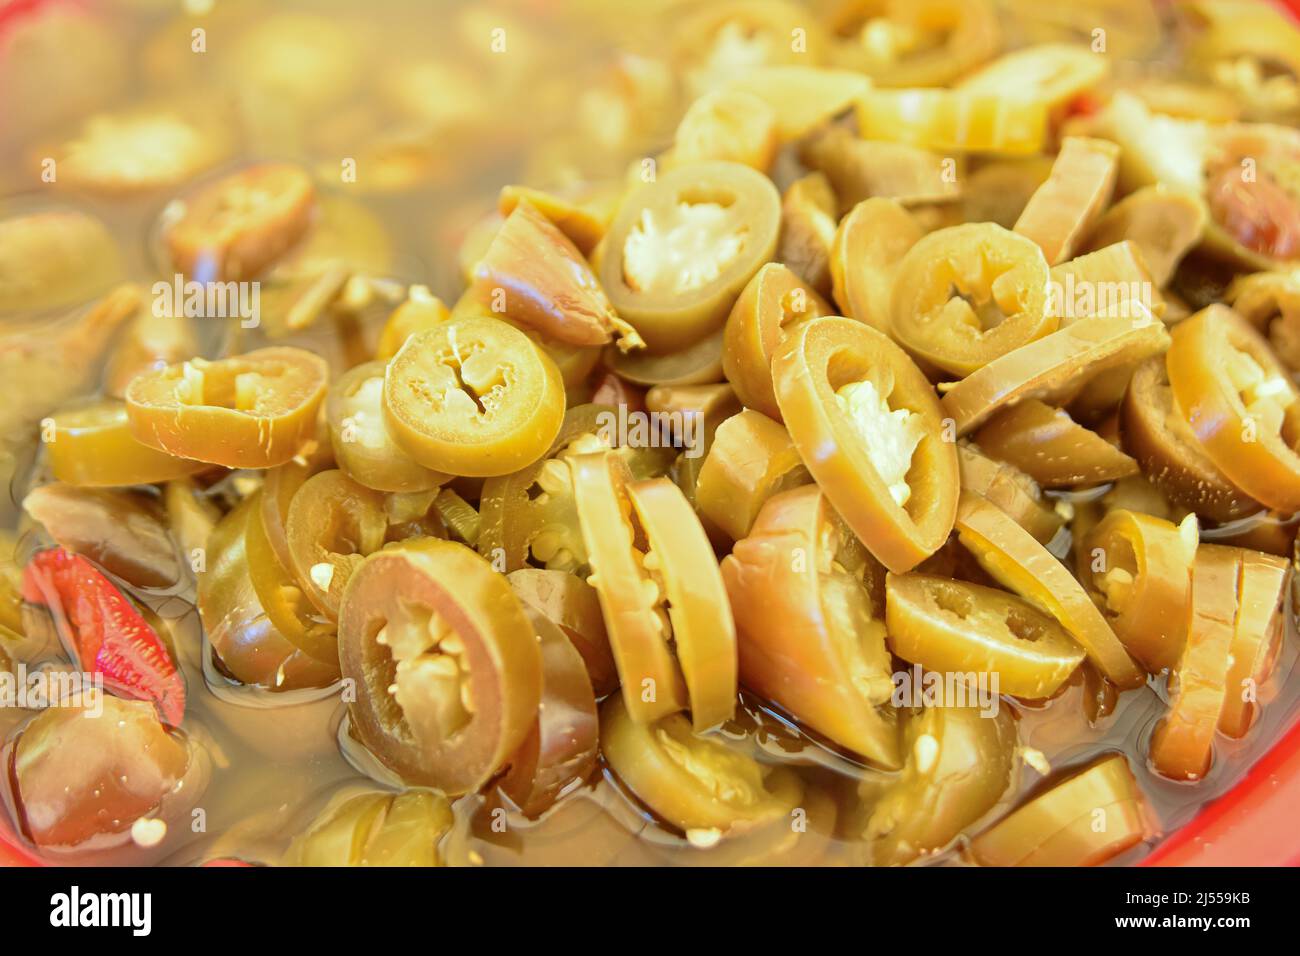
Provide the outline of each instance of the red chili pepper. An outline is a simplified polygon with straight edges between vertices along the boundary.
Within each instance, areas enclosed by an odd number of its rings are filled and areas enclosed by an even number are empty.
[[[179,727],[184,714],[186,693],[183,679],[162,640],[127,598],[88,559],[60,547],[37,553],[26,565],[23,578],[23,599],[49,608],[63,640],[76,655],[80,667],[102,675],[106,687],[124,696],[154,702],[166,723]]]

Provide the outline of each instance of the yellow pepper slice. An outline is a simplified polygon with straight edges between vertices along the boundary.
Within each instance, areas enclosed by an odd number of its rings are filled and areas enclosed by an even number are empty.
[[[1083,661],[1085,652],[1056,620],[1016,596],[996,589],[945,578],[913,573],[886,577],[886,624],[890,647],[897,655],[928,670],[950,674],[996,674],[996,691],[1032,701],[1051,697]]]
[[[1163,317],[1167,307],[1140,247],[1132,240],[1123,240],[1094,250],[1052,267],[1050,310],[1064,326],[1080,319],[1098,316],[1140,318],[1148,316]]]
[[[777,135],[782,142],[796,140],[845,110],[871,86],[871,80],[860,72],[814,66],[773,65],[757,67],[742,73],[724,87],[730,91],[743,91],[761,99],[774,112]]]
[[[1300,510],[1300,457],[1291,447],[1300,430],[1300,392],[1260,335],[1227,306],[1213,305],[1177,325],[1165,360],[1174,401],[1212,462],[1240,489],[1267,506],[1288,513]]]
[[[452,796],[477,790],[503,768],[535,724],[542,691],[542,660],[539,642],[523,607],[504,578],[465,545],[434,538],[421,538],[370,555],[352,574],[339,614],[339,646],[343,675],[354,682],[355,698],[350,704],[351,731],[383,765],[410,784],[434,787]]]
[[[951,530],[959,481],[955,442],[946,437],[942,411],[930,383],[904,351],[884,335],[861,323],[838,317],[823,317],[803,323],[781,345],[773,358],[773,380],[784,421],[808,469],[860,540],[887,568],[898,573],[911,569],[940,547]]]
[[[1228,522],[1265,509],[1236,487],[1209,457],[1175,405],[1168,381],[1164,356],[1153,356],[1139,365],[1129,383],[1120,412],[1121,430],[1125,447],[1138,461],[1142,470],[1168,499],[1215,522]]]
[[[900,774],[883,786],[871,778],[859,785],[859,796],[871,808],[860,833],[867,843],[864,862],[874,866],[905,865],[918,857],[941,850],[996,805],[1012,784],[1018,732],[1010,708],[1001,708],[993,718],[974,708],[941,706],[910,713],[903,726],[903,749],[907,759]]]
[[[318,409],[325,394],[328,369],[324,359],[306,350],[289,347],[271,347],[212,362],[197,358],[136,376],[127,389],[125,399],[132,434],[141,442],[167,453],[236,468],[265,468],[286,463],[314,435]]]
[[[724,836],[738,835],[789,816],[798,804],[804,790],[797,775],[789,768],[761,763],[720,739],[692,733],[690,723],[680,715],[671,715],[655,723],[638,722],[629,714],[623,698],[613,696],[605,701],[600,712],[601,748],[613,772],[628,789],[665,821],[689,835],[718,831]]]
[[[446,798],[434,792],[412,789],[395,795],[386,791],[347,794],[343,799],[334,799],[289,846],[283,861],[285,865],[314,867],[355,866],[361,867],[438,866],[443,862],[438,850],[438,842],[453,826],[454,816]]]
[[[171,455],[140,442],[132,434],[125,405],[118,401],[106,400],[59,412],[50,418],[52,428],[45,443],[47,461],[55,478],[66,483],[86,487],[108,487],[155,483],[186,476],[209,467],[204,463]]]
[[[672,641],[688,691],[693,728],[700,732],[734,716],[737,691],[736,630],[712,548],[698,518],[680,489],[665,477],[636,482],[628,487],[629,497],[648,545],[643,564],[665,600]]]
[[[831,51],[832,62],[864,72],[882,86],[944,86],[996,54],[1000,43],[999,18],[992,3],[983,0],[886,0],[873,4],[845,3],[831,18],[832,31],[842,39]]]
[[[1109,69],[1108,57],[1082,45],[1059,43],[1050,43],[1028,47],[1008,53],[977,70],[957,83],[955,89],[963,92],[1005,96],[1012,92],[1018,98],[1050,107],[1060,106],[1080,93],[1097,85],[1104,79]]]
[[[1191,572],[1198,542],[1198,530],[1195,517],[1189,515],[1180,525],[1146,514],[1124,509],[1112,511],[1087,533],[1080,570],[1082,581],[1129,652],[1153,674],[1175,665],[1184,646],[1191,596]]]
[[[446,305],[424,286],[413,286],[409,291],[407,300],[402,303],[390,314],[383,327],[376,349],[375,358],[381,360],[391,359],[413,333],[434,327],[449,320],[450,312]]]
[[[356,483],[339,470],[330,469],[309,477],[294,494],[286,515],[285,532],[293,570],[301,586],[313,603],[331,620],[336,619],[348,580],[365,556],[379,550],[384,545],[387,526],[382,497],[377,493]]]
[[[1224,705],[1218,720],[1218,730],[1230,738],[1243,738],[1259,710],[1258,697],[1259,688],[1270,676],[1276,664],[1286,628],[1284,607],[1292,576],[1292,565],[1287,559],[1256,551],[1244,551],[1241,556],[1242,564],[1237,613],[1231,650]]]
[[[1170,336],[1158,320],[1100,317],[1080,320],[999,357],[948,389],[942,399],[943,412],[952,419],[958,436],[965,435],[982,424],[1000,408],[1032,397],[1050,403],[1070,397],[1087,379],[1118,366],[1128,365],[1165,350]]]
[[[1033,243],[992,223],[957,225],[928,234],[911,246],[898,264],[890,300],[891,332],[906,349],[921,360],[958,376],[966,376],[1004,354],[1055,331],[1058,321],[1048,312],[1049,276],[1047,263]]]
[[[1037,482],[1014,465],[994,460],[975,447],[962,442],[958,447],[961,488],[986,498],[1009,515],[1041,543],[1048,544],[1066,520],[1045,501]]]
[[[776,258],[826,299],[833,293],[830,266],[831,249],[838,224],[838,200],[828,178],[821,172],[812,172],[792,182],[782,197],[782,226]]]
[[[386,364],[377,360],[353,367],[331,385],[325,404],[326,418],[333,451],[340,468],[354,480],[366,487],[385,492],[407,492],[428,491],[445,483],[449,476],[423,467],[414,461],[393,439],[385,422],[383,396]]]
[[[1167,285],[1180,261],[1200,240],[1208,219],[1204,201],[1194,193],[1157,184],[1140,189],[1116,203],[1097,220],[1088,238],[1088,248],[1095,250],[1125,241],[1133,243],[1137,247],[1156,287]]]
[[[569,460],[582,535],[593,573],[588,581],[597,591],[622,687],[622,695],[631,718],[638,723],[649,723],[687,707],[687,690],[679,667],[669,647],[670,625],[660,607],[663,595],[645,565],[645,553],[636,550],[632,503],[627,490],[632,475],[620,456],[607,452],[573,455]]]
[[[472,318],[444,324],[411,336],[388,365],[383,392],[385,419],[393,438],[416,462],[434,471],[481,477],[511,473],[541,457],[558,432],[565,404],[563,381],[554,363],[523,333],[507,323],[487,318]]]
[[[651,351],[661,353],[683,348],[719,329],[744,286],[776,250],[780,223],[780,196],[772,182],[761,173],[737,163],[716,161],[680,165],[642,186],[625,200],[606,237],[598,275],[617,313],[633,325]]]
[[[832,310],[824,300],[783,264],[770,263],[763,266],[748,283],[729,315],[723,334],[722,369],[743,404],[779,421],[780,413],[772,383],[772,354],[791,328],[805,319],[830,314]]]
[[[882,332],[889,332],[892,323],[891,298],[899,266],[906,254],[924,236],[924,230],[912,215],[895,200],[884,198],[868,198],[859,203],[840,221],[831,245],[829,265],[833,287],[833,297],[845,315],[863,322]]]
[[[1190,611],[1186,640],[1173,675],[1169,709],[1151,737],[1149,755],[1153,766],[1161,774],[1172,779],[1192,781],[1202,779],[1212,766],[1214,737],[1227,695],[1227,678],[1237,616],[1242,552],[1238,549],[1215,545],[1200,545],[1192,570]]]
[[[973,435],[973,440],[987,453],[999,460],[1008,462],[1029,475],[1043,487],[1052,488],[1093,485],[1116,480],[1139,473],[1136,461],[1093,431],[1077,423],[1064,410],[1053,408],[1035,399],[1027,399],[999,412]]]

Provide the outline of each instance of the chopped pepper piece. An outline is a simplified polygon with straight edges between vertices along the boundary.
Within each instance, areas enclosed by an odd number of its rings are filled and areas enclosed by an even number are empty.
[[[893,692],[878,583],[883,575],[840,521],[823,492],[814,484],[776,494],[764,505],[748,536],[738,541],[720,566],[738,629],[741,685],[772,701],[820,734],[885,768],[894,770],[901,765],[895,717],[888,704]]]
[[[1139,473],[1136,461],[1091,430],[1077,423],[1064,410],[1056,409],[1035,399],[1027,399],[999,412],[971,436],[981,449],[996,459],[1008,462],[1029,475],[1044,488],[1056,488],[1095,485]]]

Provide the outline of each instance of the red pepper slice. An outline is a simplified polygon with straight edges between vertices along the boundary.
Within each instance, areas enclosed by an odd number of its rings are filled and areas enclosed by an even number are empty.
[[[128,698],[152,701],[167,724],[179,727],[184,716],[186,693],[184,681],[163,641],[132,604],[88,559],[60,547],[38,552],[24,568],[22,592],[25,601],[49,607],[61,637],[78,658],[78,666],[103,676],[105,687]]]

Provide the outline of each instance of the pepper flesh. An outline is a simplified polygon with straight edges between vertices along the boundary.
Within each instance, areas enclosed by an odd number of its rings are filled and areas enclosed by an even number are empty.
[[[93,705],[87,702],[46,708],[25,727],[5,755],[13,782],[19,827],[27,838],[47,852],[83,851],[130,845],[132,824],[145,816],[176,824],[201,797],[206,784],[207,765],[200,752],[159,722],[151,705],[104,695]]]
[[[152,702],[168,725],[180,726],[185,712],[186,692],[184,680],[163,641],[135,607],[87,559],[60,547],[37,553],[25,566],[23,580],[23,600],[49,608],[62,639],[83,669],[102,676],[106,686],[130,698]]]
[[[634,330],[617,315],[586,260],[570,240],[526,199],[517,203],[475,269],[470,292],[479,302],[550,339],[573,346],[600,346],[618,337],[620,348],[628,349],[644,345]]]

